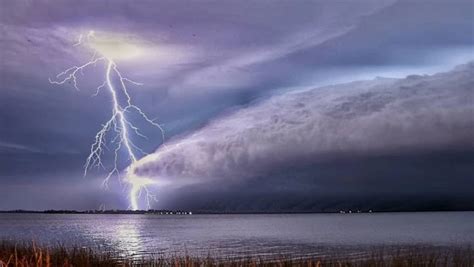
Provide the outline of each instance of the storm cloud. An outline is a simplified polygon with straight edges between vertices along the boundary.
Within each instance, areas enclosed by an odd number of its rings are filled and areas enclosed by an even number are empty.
[[[472,173],[467,166],[474,160],[466,135],[470,133],[466,116],[469,98],[461,81],[449,94],[436,84],[435,78],[423,77],[400,81],[388,78],[327,87],[322,86],[373,78],[377,76],[400,78],[410,74],[434,74],[473,59],[474,37],[472,23],[474,4],[471,0],[442,1],[378,0],[348,1],[260,1],[251,3],[243,1],[202,1],[194,2],[158,1],[37,1],[1,1],[0,18],[0,195],[4,196],[0,208],[44,208],[54,202],[57,208],[96,208],[105,202],[109,207],[126,208],[126,195],[119,186],[106,193],[95,187],[105,174],[101,169],[83,178],[82,169],[95,133],[110,115],[110,100],[105,93],[90,97],[102,82],[104,65],[85,70],[78,80],[79,92],[70,85],[54,86],[47,81],[66,67],[89,60],[92,51],[73,46],[79,34],[94,30],[98,33],[126,35],[146,45],[147,56],[138,61],[120,62],[120,68],[126,76],[145,85],[129,89],[135,103],[165,128],[166,145],[146,159],[151,163],[139,167],[139,172],[162,180],[169,185],[156,188],[160,200],[156,205],[166,208],[174,205],[204,207],[207,198],[214,210],[240,206],[244,192],[270,192],[269,200],[280,199],[274,190],[299,195],[332,192],[339,188],[363,194],[366,189],[381,191],[389,187],[401,192],[411,184],[413,193],[423,185],[454,197],[462,184],[469,184]],[[132,140],[150,154],[163,144],[160,133],[137,120],[148,140]],[[106,168],[110,167],[112,155],[106,153],[103,158]],[[118,168],[125,170],[130,163],[123,156]],[[80,201],[80,195],[93,195],[89,201]],[[165,159],[161,164],[153,158],[159,154]],[[77,196],[66,201],[67,191]],[[422,81],[433,85],[434,91],[423,85]],[[28,200],[16,192],[28,192]],[[402,180],[396,185],[389,183],[395,179]],[[401,82],[407,89],[396,88]],[[369,176],[382,178],[365,180]],[[432,182],[425,184],[428,175]]]
[[[180,138],[176,138],[150,155],[145,157],[133,166],[135,174],[156,179],[172,187],[205,184],[211,185],[255,184],[250,180],[257,179],[262,187],[267,184],[266,190],[278,188],[282,179],[298,181],[303,175],[309,184],[325,187],[326,192],[337,192],[339,188],[329,186],[339,182],[325,180],[314,166],[326,162],[336,162],[342,160],[360,160],[366,158],[432,152],[436,153],[459,149],[470,151],[474,150],[474,104],[474,63],[458,66],[452,71],[429,76],[411,75],[403,79],[379,78],[367,81],[359,81],[298,92],[286,93],[251,105],[214,120],[199,130]],[[402,183],[407,177],[400,176],[391,181],[381,177],[386,183],[377,190],[384,191],[398,183]],[[430,173],[423,183],[439,182],[439,174]],[[367,184],[374,174],[367,171],[365,177],[361,177],[360,183]]]

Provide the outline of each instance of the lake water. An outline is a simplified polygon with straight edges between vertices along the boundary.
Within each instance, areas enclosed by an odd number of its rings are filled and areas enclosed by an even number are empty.
[[[302,255],[327,253],[335,248],[349,250],[357,256],[365,247],[380,246],[461,246],[474,244],[474,212],[427,212],[425,213],[376,213],[354,214],[289,214],[267,215],[95,215],[81,214],[77,215],[47,214],[0,214],[0,239],[35,241],[44,244],[63,244],[67,246],[84,246],[118,251],[127,255],[146,256],[152,254],[175,254],[185,253],[193,255],[206,255],[210,253],[215,255],[234,257],[241,255],[256,255],[264,257],[270,255]]]

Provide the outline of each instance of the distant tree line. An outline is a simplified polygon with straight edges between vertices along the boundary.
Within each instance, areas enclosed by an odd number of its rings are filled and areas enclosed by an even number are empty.
[[[19,209],[19,210],[0,211],[0,213],[29,213],[52,214],[148,214],[171,215],[191,215],[192,213],[191,211],[171,210],[157,210],[153,209],[147,210],[87,210],[83,211],[73,210],[46,210],[42,211],[24,210]]]

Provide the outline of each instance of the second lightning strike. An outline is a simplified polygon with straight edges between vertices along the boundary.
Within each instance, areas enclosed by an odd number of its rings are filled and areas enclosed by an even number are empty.
[[[138,201],[144,192],[148,209],[155,196],[149,192],[147,186],[157,183],[156,181],[143,177],[138,177],[132,173],[131,168],[138,160],[136,152],[146,154],[143,150],[133,143],[130,137],[130,131],[142,138],[146,138],[132,122],[128,120],[126,114],[131,112],[135,112],[148,123],[152,126],[158,128],[161,132],[162,138],[164,142],[164,130],[160,125],[146,115],[139,107],[132,103],[132,98],[128,91],[127,84],[140,85],[142,84],[131,80],[122,75],[113,59],[117,57],[128,57],[137,53],[136,47],[120,40],[110,38],[97,41],[94,31],[90,31],[84,39],[81,34],[78,41],[74,46],[83,45],[86,41],[94,51],[94,54],[88,62],[78,66],[73,66],[58,74],[54,80],[49,79],[49,83],[60,85],[71,82],[76,89],[79,90],[77,83],[77,73],[82,73],[85,68],[95,65],[100,62],[104,62],[106,66],[105,81],[98,87],[94,96],[98,94],[105,86],[108,90],[112,100],[112,114],[110,118],[97,133],[91,148],[84,167],[84,175],[87,175],[87,171],[93,167],[100,167],[105,168],[102,161],[102,156],[107,143],[106,137],[109,132],[113,132],[115,134],[111,142],[115,144],[114,153],[114,161],[113,166],[104,179],[104,186],[107,186],[110,178],[114,175],[120,175],[118,163],[120,150],[124,149],[131,163],[130,167],[126,168],[124,181],[129,184],[130,188],[129,196],[130,204],[130,208],[134,210],[139,210],[139,205]],[[124,103],[120,102],[119,94],[123,95],[125,99]],[[117,88],[113,82],[114,78],[119,81]]]

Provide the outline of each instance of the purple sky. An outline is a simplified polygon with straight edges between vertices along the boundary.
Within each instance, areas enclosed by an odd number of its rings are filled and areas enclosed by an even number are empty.
[[[138,40],[149,50],[147,56],[118,63],[127,76],[145,84],[129,88],[135,102],[164,126],[169,144],[183,143],[180,149],[166,154],[159,147],[162,142],[159,132],[139,122],[150,139],[137,142],[152,155],[142,163],[154,178],[169,181],[168,186],[153,189],[158,193],[157,208],[170,207],[221,210],[277,209],[316,210],[321,200],[352,203],[365,197],[376,198],[391,188],[395,200],[407,195],[423,198],[436,194],[441,196],[472,195],[465,185],[472,182],[473,145],[467,137],[472,129],[472,80],[457,73],[439,80],[428,78],[418,85],[412,81],[378,80],[354,86],[319,87],[380,76],[398,78],[413,74],[434,74],[474,60],[473,1],[301,1],[139,1],[4,1],[0,10],[0,195],[0,209],[46,209],[50,208],[93,209],[104,203],[108,207],[127,208],[126,192],[116,183],[106,192],[99,187],[105,171],[97,170],[82,178],[82,168],[96,132],[110,115],[110,100],[106,94],[90,97],[103,79],[104,66],[89,69],[78,80],[81,91],[77,91],[69,84],[58,86],[49,84],[48,79],[69,66],[87,61],[92,51],[73,46],[80,34],[93,30],[98,34],[119,34]],[[294,94],[314,88],[310,96]],[[407,94],[399,86],[413,88]],[[128,166],[125,160],[119,163],[122,169]],[[465,72],[472,74],[472,68],[466,67]],[[108,154],[105,164],[112,164]],[[381,181],[374,184],[375,176]]]

